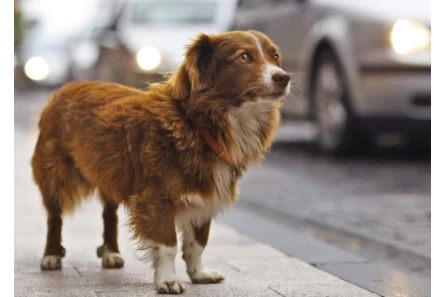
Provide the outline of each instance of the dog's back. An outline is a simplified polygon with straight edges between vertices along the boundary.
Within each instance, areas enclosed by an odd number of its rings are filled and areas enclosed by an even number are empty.
[[[127,151],[122,133],[123,121],[117,121],[113,118],[113,124],[106,122],[114,108],[108,108],[106,117],[100,117],[100,112],[104,111],[105,106],[112,104],[129,97],[133,98],[142,95],[140,91],[115,84],[92,82],[83,83],[75,82],[66,85],[52,95],[47,106],[42,113],[39,124],[40,132],[32,160],[32,164],[34,177],[42,192],[45,204],[54,199],[60,212],[70,212],[80,198],[87,196],[95,187],[102,186],[101,175],[106,175],[106,184],[110,185],[110,180],[118,183],[131,185],[131,170],[126,170],[125,166],[131,166],[124,162],[123,154]],[[99,150],[110,150],[105,154],[94,154]],[[116,111],[123,106],[116,105]],[[99,190],[106,191],[106,186]],[[123,172],[130,176],[126,177]]]

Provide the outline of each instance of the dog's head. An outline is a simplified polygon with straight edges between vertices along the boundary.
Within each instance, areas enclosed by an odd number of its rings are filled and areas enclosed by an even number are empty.
[[[202,34],[187,47],[185,59],[183,64],[171,79],[174,96],[178,98],[184,98],[196,94],[208,93],[234,99],[238,104],[248,101],[270,100],[275,101],[288,95],[290,87],[290,77],[281,67],[282,58],[276,45],[265,35],[256,31],[234,31],[215,36]]]

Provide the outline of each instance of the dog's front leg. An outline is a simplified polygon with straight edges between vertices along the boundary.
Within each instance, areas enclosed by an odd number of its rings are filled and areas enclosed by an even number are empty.
[[[151,252],[152,254],[153,267],[155,271],[154,276],[154,282],[158,293],[177,294],[184,292],[184,289],[182,284],[176,275],[175,266],[175,258],[177,253],[177,249],[176,245],[172,246],[158,244],[153,247]]]
[[[158,293],[169,294],[180,294],[184,292],[184,287],[177,275],[175,269],[175,259],[177,252],[177,245],[174,216],[171,206],[168,202],[162,202],[146,199],[141,199],[129,204],[131,215],[131,223],[136,236],[141,239],[141,249],[147,251],[150,258],[151,258],[154,271],[154,283]]]
[[[211,222],[210,220],[201,226],[195,226],[191,225],[183,227],[183,259],[185,260],[187,268],[187,272],[190,278],[193,283],[218,283],[224,280],[224,277],[222,273],[216,270],[205,269],[202,264],[202,254],[207,243]]]

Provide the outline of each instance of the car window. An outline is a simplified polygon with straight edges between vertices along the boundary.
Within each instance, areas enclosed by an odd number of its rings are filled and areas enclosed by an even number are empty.
[[[274,3],[277,4],[286,4],[293,3],[297,2],[297,0],[274,0]]]
[[[134,1],[132,8],[132,23],[141,24],[167,25],[176,24],[192,24],[213,23],[216,17],[218,1],[172,1],[165,0],[161,1]]]
[[[272,4],[273,2],[273,0],[240,0],[239,5],[238,3],[239,8],[243,9],[254,8],[260,7],[268,4]]]

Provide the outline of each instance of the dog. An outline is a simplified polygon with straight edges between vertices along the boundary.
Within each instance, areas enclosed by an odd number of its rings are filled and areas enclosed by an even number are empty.
[[[74,82],[66,84],[52,94],[39,122],[39,134],[32,160],[33,177],[40,190],[47,213],[47,240],[41,267],[45,270],[59,269],[66,250],[61,244],[62,217],[97,189],[102,203],[104,224],[103,245],[96,250],[104,268],[119,268],[125,265],[117,243],[118,225],[117,209],[122,203],[129,211],[129,221],[133,234],[152,261],[154,272],[154,284],[158,293],[181,294],[185,285],[176,277],[174,260],[177,253],[177,229],[182,235],[182,249],[188,275],[193,283],[218,283],[225,279],[221,272],[203,268],[201,256],[207,243],[212,217],[235,204],[237,195],[237,183],[249,165],[260,162],[271,146],[274,135],[280,123],[280,107],[290,88],[290,77],[281,67],[282,58],[276,45],[265,35],[257,31],[233,31],[218,35],[199,34],[186,48],[184,61],[177,71],[163,81],[149,85],[146,91],[111,83],[95,82]]]

